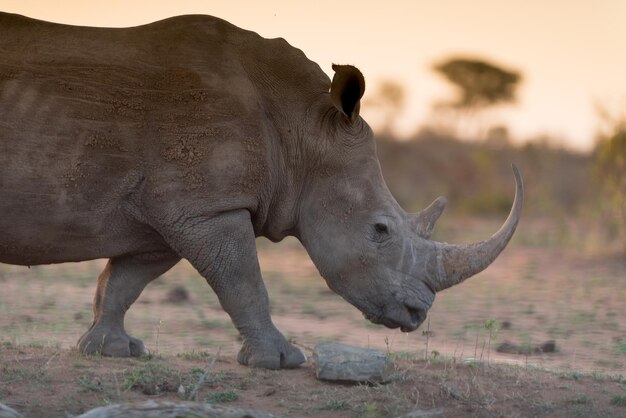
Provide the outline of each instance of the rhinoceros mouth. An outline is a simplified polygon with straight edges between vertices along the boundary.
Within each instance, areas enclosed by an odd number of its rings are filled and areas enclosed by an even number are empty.
[[[397,322],[394,319],[385,317],[381,318],[371,318],[365,315],[366,319],[373,323],[384,326],[391,329],[395,329],[400,328],[401,331],[406,333],[411,332],[417,329],[422,322],[416,323],[409,323],[409,324]]]
[[[417,329],[426,318],[428,308],[421,308],[422,303],[413,304],[409,302],[404,298],[394,295],[385,303],[373,303],[371,300],[367,301],[351,297],[349,292],[343,292],[334,286],[332,282],[327,280],[329,287],[351,304],[361,311],[364,317],[371,322],[375,324],[383,325],[388,328],[393,329],[400,328],[402,332],[411,332]]]
[[[393,329],[399,328],[403,332],[411,332],[416,330],[426,318],[426,311],[406,304],[402,307],[398,306],[393,309],[388,309],[388,313],[380,315],[372,315],[364,312],[364,317],[373,323],[383,325],[388,328]]]

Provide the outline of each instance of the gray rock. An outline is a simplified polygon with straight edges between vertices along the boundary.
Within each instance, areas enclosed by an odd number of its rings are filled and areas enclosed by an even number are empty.
[[[445,409],[441,408],[426,410],[416,410],[396,418],[431,418],[444,416]]]
[[[127,404],[121,404],[95,408],[75,418],[174,418],[183,417],[212,418],[279,418],[273,415],[245,409],[225,407],[205,403],[187,402],[151,401]]]
[[[389,381],[394,370],[393,361],[386,356],[384,352],[378,350],[361,348],[335,343],[321,343],[316,345],[313,351],[313,356],[314,368],[317,378],[323,380],[340,381],[363,382],[384,383]]]
[[[0,404],[0,418],[24,418],[23,416],[13,409],[1,403]]]

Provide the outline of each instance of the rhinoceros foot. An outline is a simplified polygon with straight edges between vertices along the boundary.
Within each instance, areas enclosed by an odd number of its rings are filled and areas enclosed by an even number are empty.
[[[149,353],[141,340],[131,337],[123,330],[114,330],[95,327],[86,332],[78,341],[78,348],[81,353],[86,354],[98,354],[106,356],[119,357],[138,357]]]
[[[291,344],[280,333],[279,337],[259,339],[246,339],[238,355],[238,362],[243,365],[247,365],[251,367],[270,369],[295,368],[308,360],[303,352]]]

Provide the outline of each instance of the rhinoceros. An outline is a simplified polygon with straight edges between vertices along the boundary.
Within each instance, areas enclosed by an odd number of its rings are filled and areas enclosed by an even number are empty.
[[[237,360],[244,365],[273,369],[298,367],[307,358],[274,327],[257,258],[255,238],[262,236],[276,242],[293,235],[301,242],[330,288],[360,310],[371,322],[408,332],[419,328],[437,293],[485,269],[504,249],[516,229],[522,209],[523,187],[519,170],[513,165],[516,191],[511,213],[499,231],[482,242],[454,246],[429,239],[446,202],[441,197],[419,213],[405,213],[391,194],[382,177],[372,130],[358,113],[366,85],[362,73],[352,65],[334,65],[332,82],[320,67],[282,39],[266,39],[215,17],[194,15],[176,17],[141,26],[115,29],[61,25],[1,12],[0,27],[0,262],[25,266],[108,258],[108,262],[96,282],[93,324],[78,341],[79,351],[114,356],[137,356],[147,351],[141,341],[126,334],[124,314],[148,284],[185,258],[207,280],[244,340]]]

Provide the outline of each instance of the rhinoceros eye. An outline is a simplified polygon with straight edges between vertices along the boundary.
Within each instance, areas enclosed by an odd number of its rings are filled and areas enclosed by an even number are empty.
[[[388,227],[386,224],[380,223],[376,223],[374,226],[376,233],[381,234],[388,234],[389,232]]]
[[[387,240],[390,236],[389,230],[389,226],[384,223],[378,222],[372,225],[371,240],[375,242],[381,243]]]

